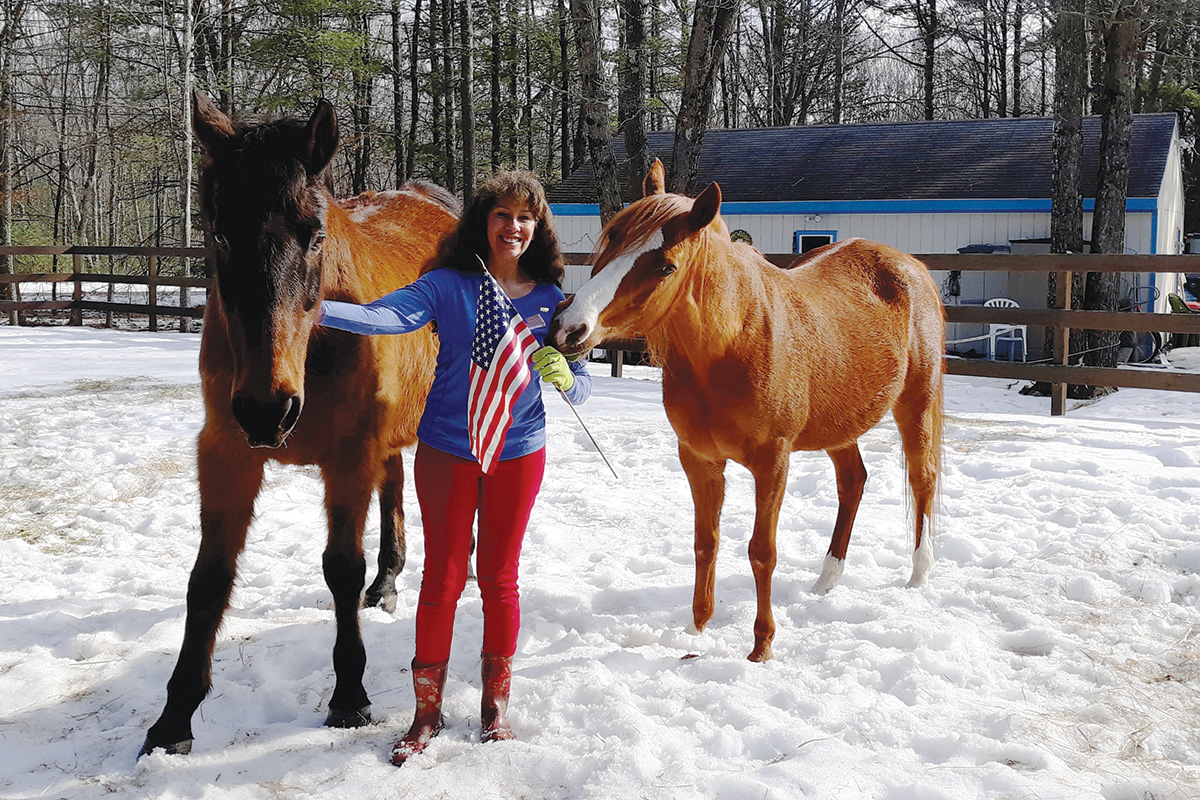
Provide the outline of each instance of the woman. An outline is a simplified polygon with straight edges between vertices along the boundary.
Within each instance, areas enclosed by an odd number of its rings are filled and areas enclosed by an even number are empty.
[[[399,765],[423,750],[443,725],[441,707],[456,607],[466,581],[474,518],[479,512],[477,569],[484,610],[482,741],[514,738],[507,716],[512,660],[519,630],[518,561],[525,529],[542,480],[545,461],[545,417],[539,384],[530,382],[512,405],[512,420],[497,461],[486,474],[472,453],[468,424],[468,394],[477,303],[486,268],[507,295],[540,346],[561,299],[562,261],[543,189],[535,176],[521,171],[495,174],[478,185],[456,231],[445,240],[431,269],[414,282],[368,305],[324,301],[320,324],[362,334],[407,333],[436,322],[440,343],[434,380],[419,428],[414,470],[417,494],[424,521],[425,561],[416,620],[416,651],[412,666],[417,709],[410,731],[392,747],[392,762]],[[591,380],[582,361],[569,364],[557,350],[545,346],[533,354],[533,368],[577,404],[589,397]]]

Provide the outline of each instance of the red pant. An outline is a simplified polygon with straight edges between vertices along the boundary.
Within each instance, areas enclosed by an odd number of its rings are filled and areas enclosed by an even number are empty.
[[[526,527],[544,474],[545,450],[497,463],[491,475],[482,474],[479,464],[419,443],[414,468],[417,496],[423,514],[425,558],[416,623],[416,661],[430,665],[448,660],[456,606],[466,583],[473,523],[478,509],[477,576],[483,603],[484,621],[483,651],[500,657],[513,656],[521,623],[517,579],[520,552]]]

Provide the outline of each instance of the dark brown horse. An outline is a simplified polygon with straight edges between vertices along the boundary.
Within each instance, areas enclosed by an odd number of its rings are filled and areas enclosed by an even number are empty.
[[[715,182],[695,200],[664,193],[662,163],[656,162],[644,183],[646,196],[617,214],[603,230],[591,280],[561,309],[546,338],[566,354],[583,353],[605,339],[644,334],[663,369],[663,399],[694,499],[696,571],[693,605],[694,626],[701,631],[712,616],[719,517],[724,498],[724,471],[728,459],[746,466],[755,478],[757,510],[749,554],[758,592],[753,661],[769,660],[775,628],[770,602],[777,522],[792,451],[825,450],[835,464],[839,509],[828,554],[813,591],[826,594],[838,581],[867,474],[856,441],[890,410],[900,431],[914,503],[916,536],[911,586],[925,583],[932,561],[931,524],[940,466],[943,417],[944,318],[938,291],[924,264],[889,247],[855,238],[811,251],[786,271],[774,267],[750,246],[732,242],[719,213],[721,194]]]
[[[237,125],[198,92],[193,99],[195,132],[207,155],[201,182],[202,213],[215,248],[215,286],[205,311],[200,362],[206,421],[198,439],[201,545],[188,585],[184,640],[161,717],[149,730],[143,751],[189,752],[192,740],[191,717],[210,688],[214,639],[228,602],[267,460],[321,467],[329,534],[323,557],[323,574],[334,598],[337,631],[333,654],[336,682],[325,724],[340,728],[370,722],[370,704],[362,681],[366,660],[357,617],[367,570],[361,540],[371,495],[378,489],[383,526],[378,575],[366,598],[391,610],[396,602],[395,579],[404,561],[401,448],[412,444],[432,379],[437,344],[429,328],[405,337],[362,337],[317,327],[322,298],[366,302],[414,280],[458,218],[455,200],[441,189],[420,185],[339,202],[330,195],[328,169],[339,134],[332,106],[320,100],[310,119]]]

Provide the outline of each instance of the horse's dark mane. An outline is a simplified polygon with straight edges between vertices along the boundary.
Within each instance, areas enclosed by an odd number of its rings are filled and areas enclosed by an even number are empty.
[[[255,204],[259,207],[270,207],[270,203],[260,203],[271,195],[282,201],[287,209],[298,216],[319,218],[320,210],[311,207],[309,189],[315,186],[332,192],[332,177],[328,167],[313,177],[307,173],[303,159],[302,143],[307,139],[306,122],[295,118],[281,117],[270,119],[247,119],[234,121],[234,132],[212,156],[213,165],[228,165],[228,169],[221,170],[226,179],[236,175],[248,191],[256,196]]]

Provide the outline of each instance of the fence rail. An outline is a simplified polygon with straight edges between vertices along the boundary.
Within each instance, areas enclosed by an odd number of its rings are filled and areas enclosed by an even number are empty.
[[[157,332],[159,316],[178,317],[181,330],[187,330],[188,320],[202,317],[204,308],[183,306],[181,293],[181,305],[167,306],[158,304],[158,288],[163,287],[183,289],[210,287],[208,278],[160,276],[159,259],[176,258],[206,260],[211,254],[204,247],[50,246],[0,247],[0,258],[11,256],[71,256],[71,272],[0,274],[0,288],[28,283],[71,283],[73,287],[71,301],[57,299],[34,301],[0,300],[0,314],[15,314],[28,312],[66,310],[71,311],[68,325],[82,325],[83,311],[98,311],[108,315],[109,325],[113,312],[148,316],[148,329]],[[83,283],[106,283],[110,285],[147,286],[148,303],[107,302],[84,299]],[[83,261],[84,256],[130,256],[146,259],[146,275],[130,275],[84,272]]]
[[[945,308],[947,321],[981,324],[1000,323],[1046,326],[1054,331],[1053,363],[1026,363],[947,358],[947,374],[1047,382],[1052,385],[1051,414],[1064,414],[1067,385],[1088,385],[1200,392],[1200,374],[1155,368],[1110,368],[1070,365],[1067,350],[1070,329],[1200,334],[1200,315],[1073,310],[1069,308],[1069,288],[1075,274],[1091,272],[1141,273],[1200,273],[1200,255],[1039,255],[927,254],[917,255],[931,270],[1056,273],[1057,308],[1000,308],[950,305]],[[83,310],[149,315],[151,331],[157,329],[157,316],[179,317],[181,321],[202,316],[202,309],[157,305],[157,287],[209,288],[208,279],[158,276],[159,258],[207,259],[211,253],[202,247],[114,247],[48,246],[44,247],[0,247],[0,256],[72,256],[72,272],[0,275],[0,286],[27,283],[73,283],[72,300],[28,301],[0,301],[0,313],[45,310],[71,310],[70,324],[81,325]],[[88,282],[148,286],[150,302],[145,304],[98,302],[83,299],[82,284]],[[133,256],[147,259],[147,275],[121,275],[83,272],[82,256]],[[623,340],[607,343],[615,355],[614,374],[619,374],[621,353],[640,349],[638,340]],[[568,253],[563,255],[567,264],[584,265],[591,263],[590,253]],[[780,267],[790,266],[797,257],[793,254],[768,254],[766,258]]]

